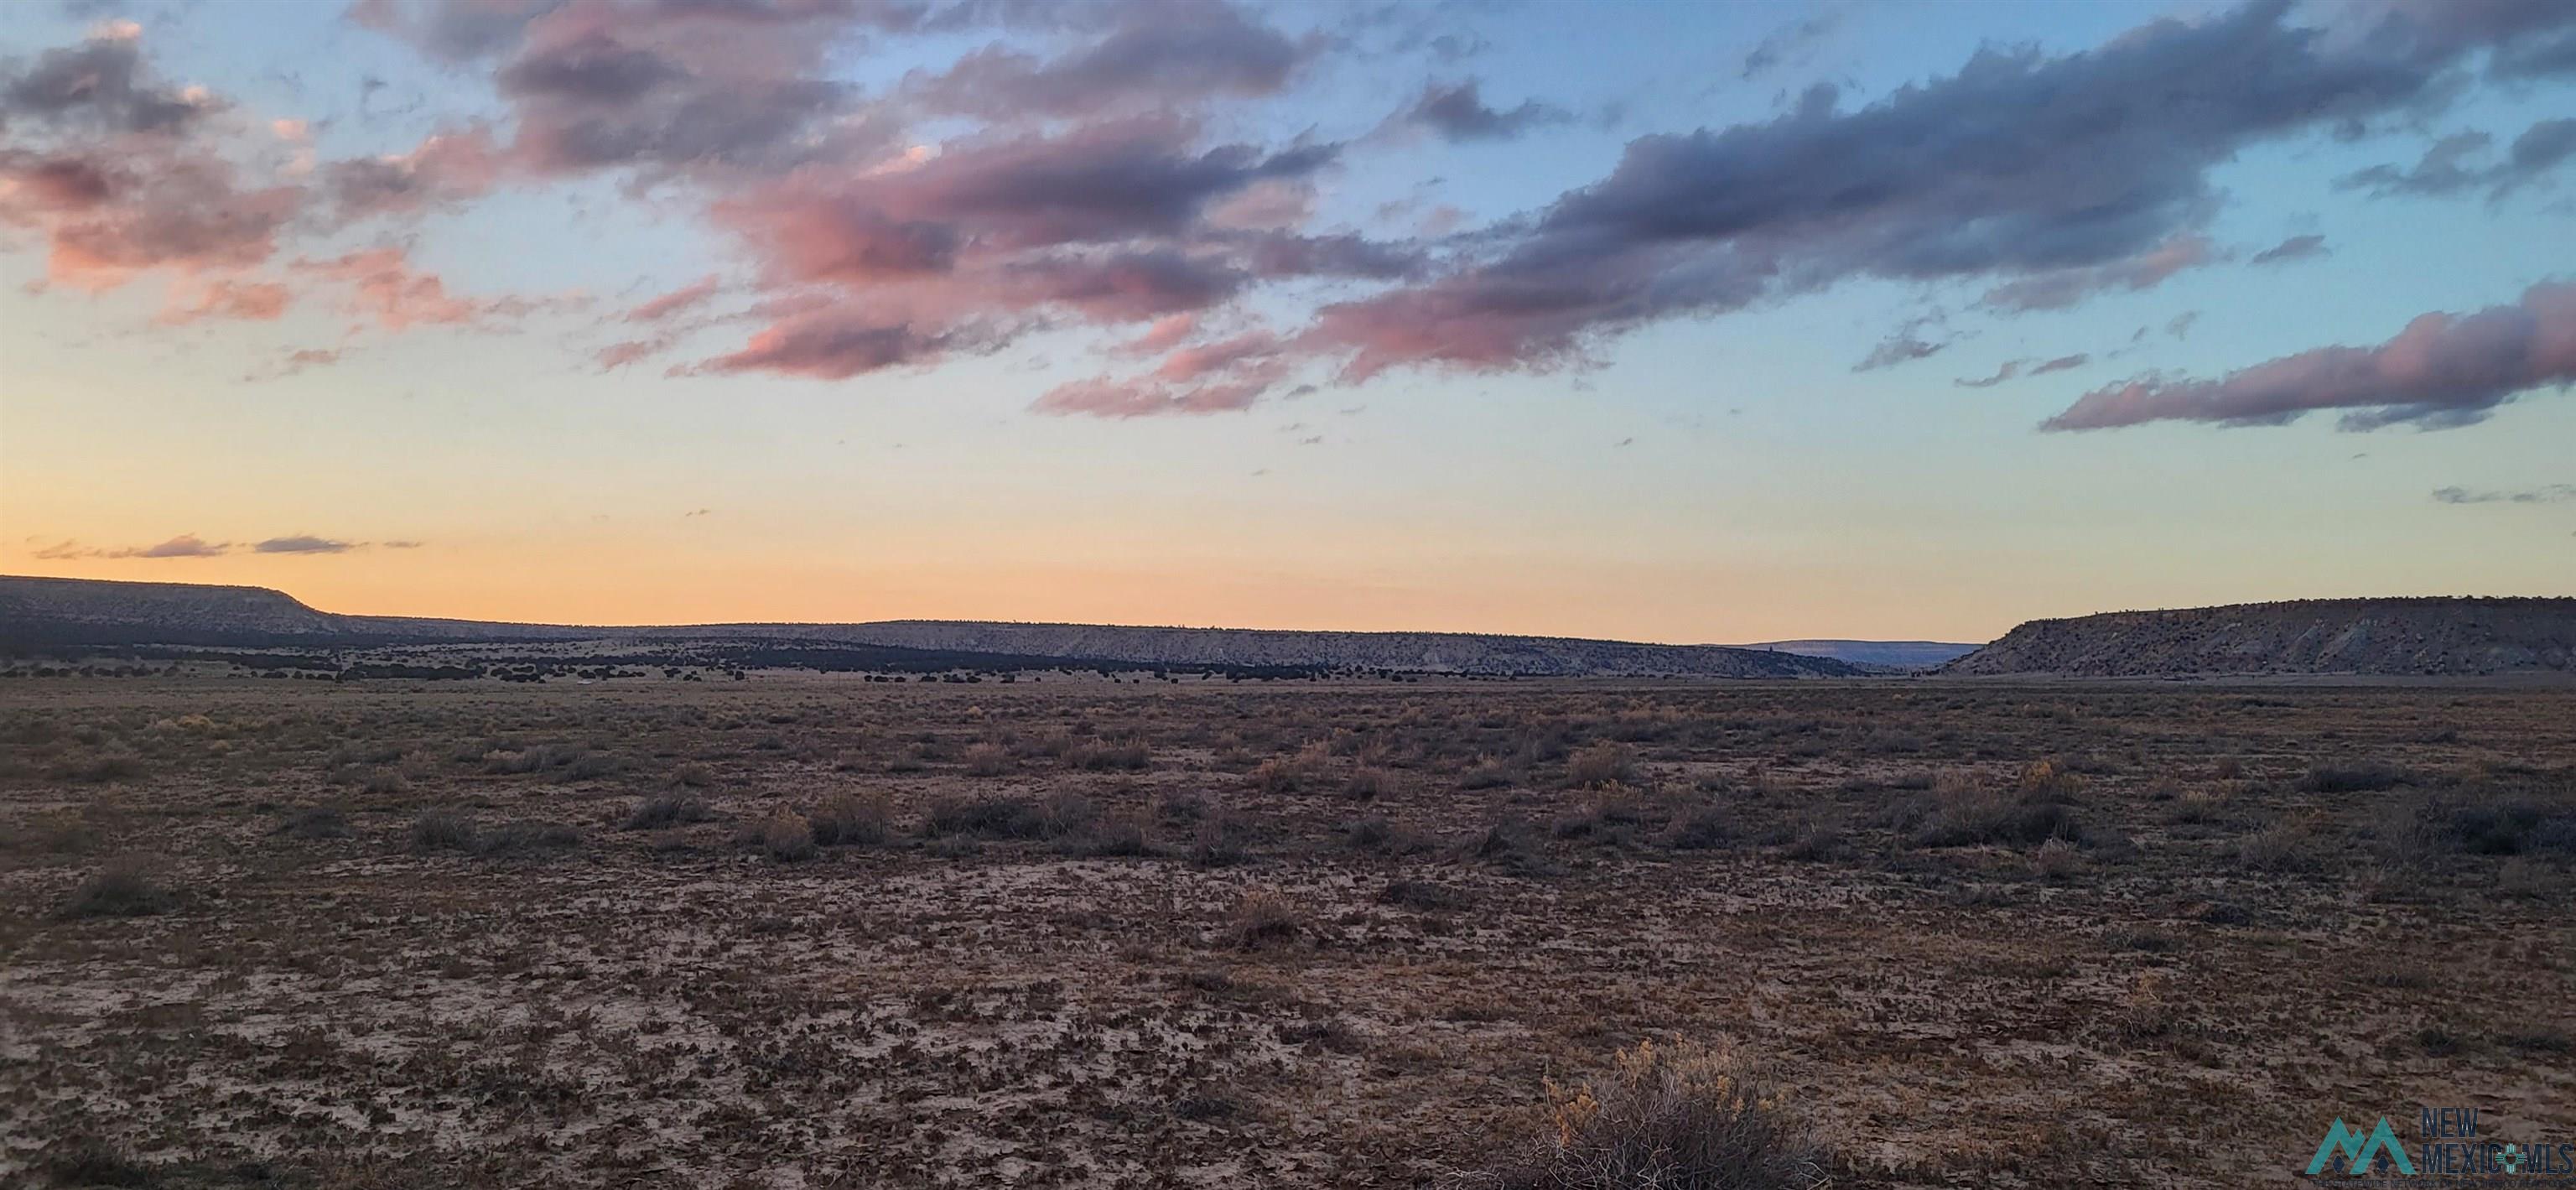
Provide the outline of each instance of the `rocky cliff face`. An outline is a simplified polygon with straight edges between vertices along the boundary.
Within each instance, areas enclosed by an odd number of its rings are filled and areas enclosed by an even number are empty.
[[[2024,623],[1988,646],[1948,664],[1939,672],[1964,675],[2053,674],[2080,676],[2161,676],[2233,674],[2467,675],[2576,669],[2576,598],[2397,598],[2305,601],[2154,611],[2131,611]]]
[[[1451,633],[1373,633],[948,621],[898,621],[846,624],[739,624],[640,627],[594,627],[346,615],[319,612],[277,591],[247,587],[0,577],[0,643],[56,642],[268,645],[371,641],[757,640],[859,645],[1136,664],[1323,667],[1526,676],[1814,677],[1854,675],[1856,668],[1833,659],[1737,648]]]
[[[67,630],[152,628],[187,637],[222,634],[281,636],[323,636],[344,633],[343,618],[317,611],[280,592],[258,587],[11,577],[0,577],[0,625],[14,632],[37,628]]]

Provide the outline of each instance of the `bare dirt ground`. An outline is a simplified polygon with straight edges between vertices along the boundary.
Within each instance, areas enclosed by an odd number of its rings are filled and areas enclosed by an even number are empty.
[[[2412,1122],[2418,1104],[2478,1106],[2486,1136],[2576,1141],[2576,695],[2564,689],[2008,686],[1900,680],[1801,684],[874,684],[761,674],[746,682],[362,683],[197,679],[22,679],[0,690],[0,1184],[191,1187],[1443,1186],[1534,1139],[1548,1098],[1644,1038],[1717,1040],[1761,1059],[1846,1186],[2233,1186],[2294,1181],[2332,1118]]]

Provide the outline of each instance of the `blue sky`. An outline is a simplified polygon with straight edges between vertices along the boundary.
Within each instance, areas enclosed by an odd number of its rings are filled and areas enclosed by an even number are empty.
[[[1456,628],[1706,642],[1820,635],[1986,639],[2024,618],[2122,608],[2358,594],[2563,594],[2576,589],[2570,381],[2576,283],[2576,13],[2559,4],[1900,4],[914,7],[825,0],[442,0],[436,3],[27,6],[0,30],[0,564],[11,572],[263,584],[336,610],[609,622],[941,616],[1337,628]]]

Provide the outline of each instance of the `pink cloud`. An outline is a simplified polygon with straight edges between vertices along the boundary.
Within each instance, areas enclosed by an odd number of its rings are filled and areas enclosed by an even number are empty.
[[[718,276],[710,274],[699,281],[649,300],[628,311],[623,319],[630,322],[650,322],[661,321],[701,305],[714,297],[722,289]]]
[[[2284,424],[2317,409],[2348,409],[2342,428],[2361,431],[2404,422],[2435,429],[2480,421],[2496,406],[2527,390],[2576,383],[2576,283],[2545,283],[2529,288],[2515,305],[2489,307],[2472,314],[2428,313],[2415,319],[2393,338],[2375,347],[2330,346],[2286,356],[2211,380],[2168,380],[2152,376],[2092,391],[2041,426],[2048,430],[2091,430],[2177,419],[2231,425]]]

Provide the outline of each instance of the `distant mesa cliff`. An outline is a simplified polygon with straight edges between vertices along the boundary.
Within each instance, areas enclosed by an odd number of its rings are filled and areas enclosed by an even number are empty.
[[[2155,611],[2127,611],[2024,623],[1990,645],[1949,663],[1937,672],[1956,675],[2040,674],[2131,677],[2256,674],[2342,674],[2400,676],[2457,676],[2576,669],[2576,598],[2388,598],[2297,601]]]
[[[752,640],[867,646],[1130,664],[1332,668],[1523,676],[1646,676],[1764,678],[1847,676],[1861,671],[1831,658],[1719,646],[1654,644],[1565,638],[1426,632],[1335,632],[955,621],[895,621],[843,624],[728,624],[640,627],[548,625],[346,615],[318,611],[274,590],[251,587],[0,577],[0,644],[332,645],[393,642],[450,642]]]
[[[1934,668],[1979,649],[1980,644],[1922,641],[1884,641],[1828,639],[1762,642],[1739,647],[1830,658],[1858,665],[1895,670],[1921,670]]]

